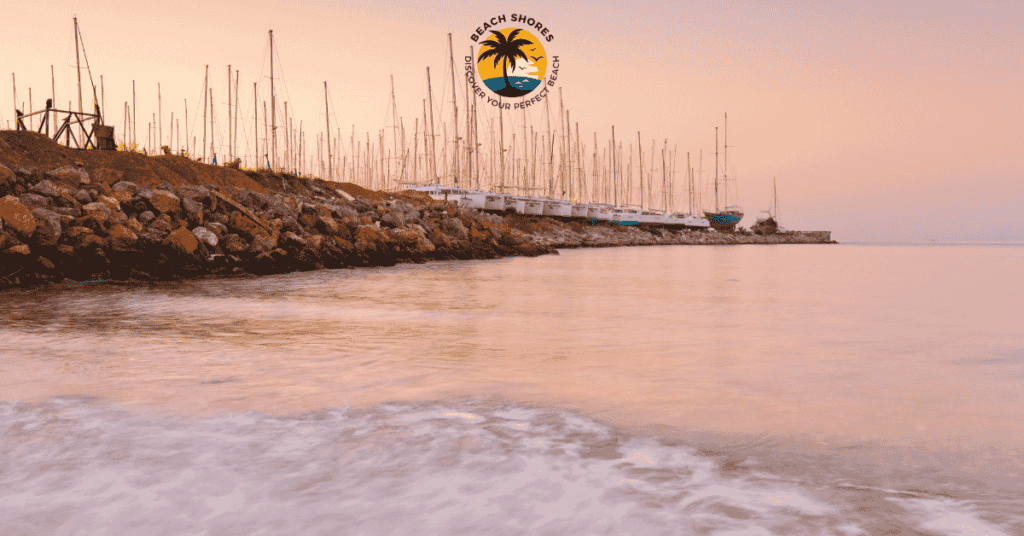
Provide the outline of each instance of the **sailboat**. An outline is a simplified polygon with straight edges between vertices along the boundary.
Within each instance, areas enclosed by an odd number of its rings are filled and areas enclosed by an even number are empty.
[[[742,208],[735,206],[728,206],[727,169],[727,112],[725,115],[725,123],[724,166],[725,170],[722,183],[725,183],[725,187],[724,196],[726,205],[724,210],[719,209],[718,187],[717,158],[718,149],[717,144],[717,128],[716,131],[716,165],[715,188],[715,198],[716,204],[714,212],[704,211],[705,216],[709,222],[711,227],[719,231],[725,231],[732,232],[743,216]]]
[[[751,227],[751,231],[759,235],[773,235],[780,231],[777,220],[778,209],[777,190],[774,177],[773,179],[773,195],[772,206],[767,210],[763,211],[759,214],[755,223]]]

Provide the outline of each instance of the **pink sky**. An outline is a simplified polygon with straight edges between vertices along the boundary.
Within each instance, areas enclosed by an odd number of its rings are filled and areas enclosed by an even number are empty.
[[[137,81],[139,137],[157,108],[156,85],[162,86],[164,120],[181,119],[187,98],[191,124],[201,95],[204,65],[209,65],[218,113],[225,113],[227,64],[240,71],[242,127],[251,139],[252,85],[261,76],[261,100],[268,95],[267,30],[273,29],[281,63],[275,64],[279,99],[286,99],[310,137],[323,130],[323,81],[333,94],[332,125],[340,125],[346,142],[353,126],[362,140],[390,124],[390,75],[394,75],[398,110],[409,132],[426,96],[425,67],[431,67],[437,121],[451,116],[447,34],[453,32],[457,69],[470,44],[469,34],[485,20],[500,13],[526,13],[543,22],[555,36],[547,51],[560,57],[559,87],[590,151],[595,130],[604,144],[615,126],[617,139],[634,145],[639,130],[649,153],[651,139],[677,146],[681,154],[676,191],[681,192],[685,153],[704,152],[705,180],[714,174],[714,130],[729,112],[729,164],[749,226],[757,212],[768,207],[773,176],[778,180],[781,225],[791,229],[830,230],[839,241],[1024,241],[1024,1],[1009,1],[808,3],[802,2],[593,3],[535,2],[503,3],[249,2],[176,3],[172,2],[18,2],[4,8],[5,29],[0,36],[0,72],[16,74],[19,101],[27,102],[29,86],[37,109],[50,94],[50,64],[56,71],[58,102],[76,101],[72,16],[78,16],[94,77],[104,76],[108,120],[121,133],[123,102],[131,100],[131,80]],[[0,84],[0,123],[13,120],[12,83]],[[530,111],[535,128],[546,129],[541,113]],[[464,96],[460,77],[457,91],[461,110]]]

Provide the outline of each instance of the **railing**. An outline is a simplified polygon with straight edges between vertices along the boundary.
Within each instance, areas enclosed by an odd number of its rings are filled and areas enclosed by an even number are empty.
[[[51,139],[60,143],[63,136],[65,146],[73,148],[90,149],[113,149],[113,127],[103,125],[100,111],[97,106],[94,113],[79,112],[52,108],[48,100],[46,109],[25,114],[16,109],[16,130],[31,130],[26,127],[25,120],[34,116],[43,115],[36,133],[44,133],[50,138],[51,125],[50,118],[52,114],[54,125],[59,125]],[[60,114],[66,114],[61,122]],[[80,135],[74,134],[77,129]],[[73,128],[77,124],[81,128]],[[101,147],[101,140],[105,146]]]

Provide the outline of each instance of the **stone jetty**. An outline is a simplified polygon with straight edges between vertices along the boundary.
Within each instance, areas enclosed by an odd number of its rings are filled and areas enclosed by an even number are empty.
[[[639,229],[512,215],[499,216],[435,201],[420,192],[380,193],[351,184],[197,163],[185,156],[70,150],[36,133],[4,131],[0,132],[0,288],[86,281],[158,281],[215,276],[261,275],[315,269],[389,265],[436,260],[479,259],[558,253],[555,248],[676,244],[829,243],[829,236],[798,233],[769,236]]]

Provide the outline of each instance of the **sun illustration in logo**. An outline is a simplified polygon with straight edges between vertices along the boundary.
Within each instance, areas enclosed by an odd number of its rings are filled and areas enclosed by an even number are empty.
[[[507,28],[499,31],[491,30],[492,37],[482,42],[477,61],[477,68],[481,78],[488,89],[499,95],[506,97],[520,97],[528,94],[540,86],[546,72],[547,63],[546,54],[540,40],[525,30],[517,28]]]

